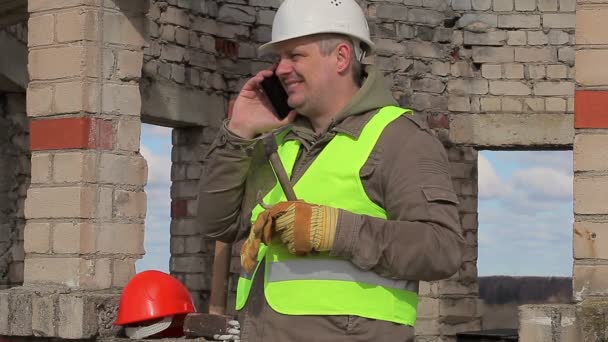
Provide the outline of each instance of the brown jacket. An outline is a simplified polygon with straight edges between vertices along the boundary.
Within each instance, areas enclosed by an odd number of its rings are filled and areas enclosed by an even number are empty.
[[[456,197],[449,174],[447,157],[444,148],[425,123],[415,115],[404,115],[386,127],[360,173],[363,185],[370,199],[386,210],[389,216],[387,220],[340,211],[335,241],[331,254],[350,259],[353,264],[364,270],[371,270],[382,276],[395,279],[431,281],[449,277],[457,271],[460,265],[464,241],[462,237]],[[247,236],[250,225],[251,210],[257,203],[258,199],[274,186],[275,180],[259,140],[243,140],[231,134],[224,125],[204,160],[203,172],[200,183],[198,219],[206,237],[228,242],[239,241]],[[256,277],[249,301],[244,311],[242,339],[246,341],[296,341],[314,331],[314,341],[381,341],[385,337],[397,342],[396,335],[406,341],[413,337],[413,329],[392,323],[345,316],[283,316],[271,310],[263,299],[262,277]],[[298,117],[286,139],[297,139],[303,144],[292,174],[292,182],[296,182],[337,132],[356,138],[370,118],[382,107],[396,104],[377,69],[367,66],[368,75],[361,89],[323,134],[315,134],[306,118]]]

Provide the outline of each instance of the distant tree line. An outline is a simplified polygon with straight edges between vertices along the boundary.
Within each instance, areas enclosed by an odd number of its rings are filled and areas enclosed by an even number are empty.
[[[505,304],[509,303],[526,304],[547,304],[572,303],[572,278],[568,277],[531,277],[489,276],[489,277],[479,277],[479,297],[484,300],[486,304]]]

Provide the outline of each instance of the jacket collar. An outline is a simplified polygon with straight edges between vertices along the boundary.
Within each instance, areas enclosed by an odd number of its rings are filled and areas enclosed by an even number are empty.
[[[365,113],[360,113],[356,115],[350,115],[345,117],[338,121],[332,121],[327,132],[320,134],[316,134],[307,118],[301,117],[301,116],[296,119],[292,125],[291,131],[287,134],[286,138],[296,137],[307,140],[315,140],[322,136],[333,132],[345,134],[353,138],[357,139],[360,135],[363,128],[369,121],[374,114],[380,110],[375,108],[375,110],[371,110]]]

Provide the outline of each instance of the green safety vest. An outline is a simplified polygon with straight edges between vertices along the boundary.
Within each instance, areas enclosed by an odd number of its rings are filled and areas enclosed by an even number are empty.
[[[277,238],[267,246],[262,243],[258,256],[258,264],[250,274],[241,274],[237,287],[236,310],[242,309],[247,301],[253,279],[260,264],[265,259],[264,291],[267,303],[277,312],[288,315],[351,315],[394,322],[413,326],[416,319],[418,281],[385,279],[374,272],[361,270],[343,258],[332,257],[325,253],[300,257],[290,253]],[[343,209],[353,213],[387,219],[386,211],[369,199],[363,187],[359,173],[385,127],[404,113],[411,114],[411,110],[390,106],[380,110],[365,126],[357,139],[339,132],[326,146],[294,186],[298,199],[308,202]],[[279,137],[279,156],[290,178],[301,144],[295,140],[284,141]],[[264,203],[271,205],[287,200],[278,182],[264,198]],[[252,223],[264,209],[259,204],[252,212]]]

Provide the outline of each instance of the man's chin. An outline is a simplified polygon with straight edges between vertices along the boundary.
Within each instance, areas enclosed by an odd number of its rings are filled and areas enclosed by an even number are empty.
[[[296,99],[298,98],[289,97],[287,102],[290,107],[296,110],[296,111],[303,106],[303,101]]]

